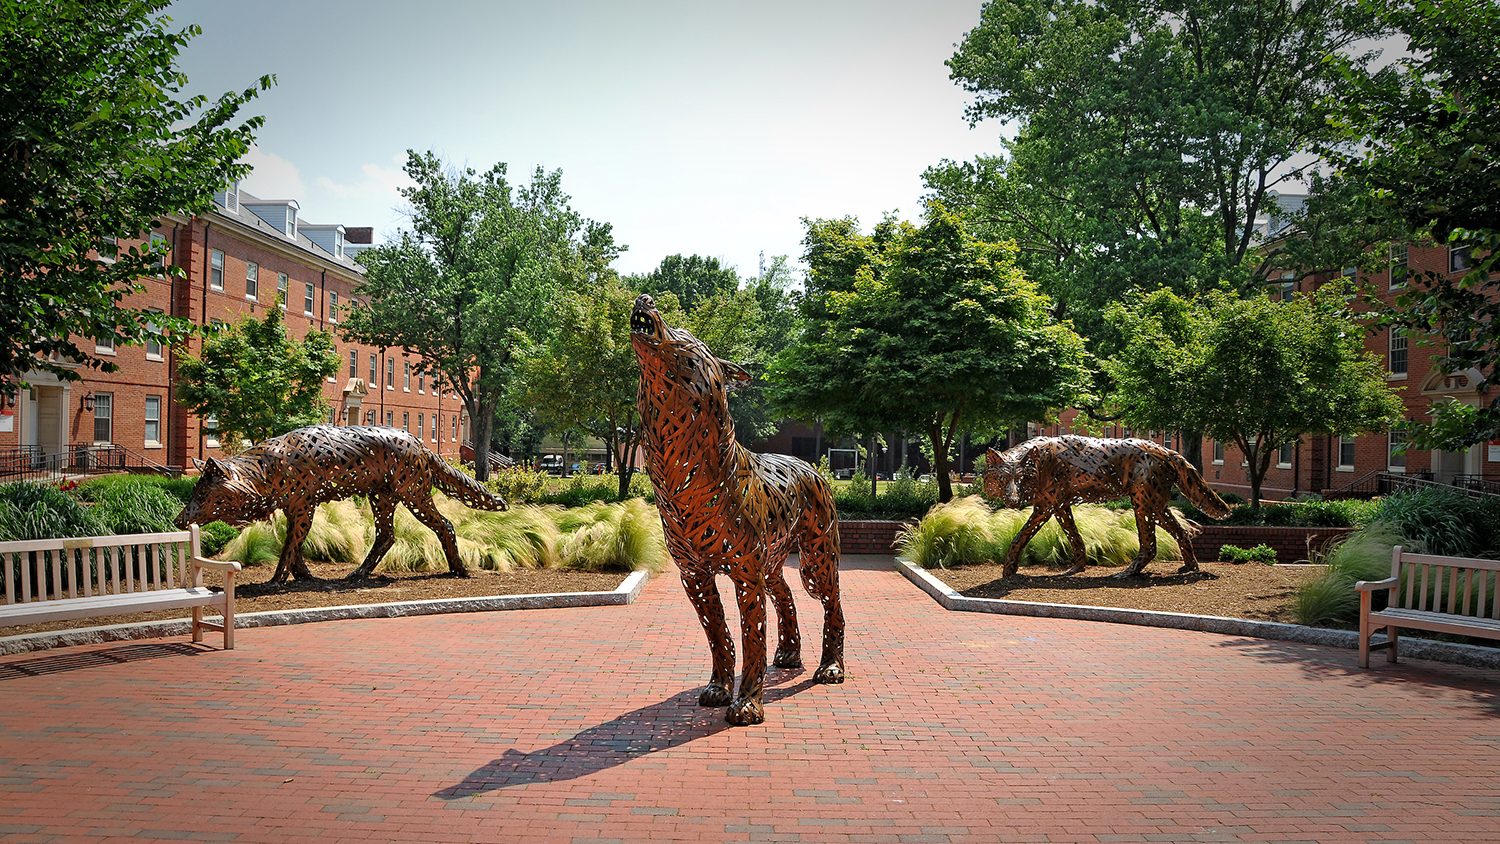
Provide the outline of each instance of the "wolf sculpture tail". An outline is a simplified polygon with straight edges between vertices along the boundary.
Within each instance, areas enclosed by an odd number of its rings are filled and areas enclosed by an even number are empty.
[[[1184,456],[1173,454],[1173,463],[1177,476],[1177,485],[1184,496],[1206,515],[1215,519],[1222,519],[1229,515],[1230,508],[1206,483],[1193,465]]]
[[[432,467],[434,485],[445,493],[472,508],[492,511],[508,509],[508,504],[503,498],[490,492],[476,480],[461,472],[436,455],[428,453]]]

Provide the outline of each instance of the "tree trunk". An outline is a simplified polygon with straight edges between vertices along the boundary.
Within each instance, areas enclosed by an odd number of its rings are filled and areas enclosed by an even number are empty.
[[[1203,450],[1204,437],[1202,431],[1194,431],[1182,430],[1180,434],[1181,452],[1201,475],[1204,469]]]
[[[630,449],[630,437],[627,432],[627,436],[621,437],[617,435],[616,442],[611,446],[615,461],[615,470],[618,476],[618,499],[622,501],[626,499],[629,493],[631,466],[626,454]]]
[[[488,480],[490,473],[490,442],[494,421],[493,404],[489,397],[482,395],[477,403],[478,407],[478,418],[471,420],[471,430],[473,441],[475,478],[482,482]]]
[[[867,464],[871,485],[871,489],[872,501],[878,497],[877,479],[878,475],[876,461],[876,447],[877,435],[872,433],[869,438],[869,443],[867,455]]]
[[[939,427],[929,431],[929,437],[933,450],[933,469],[938,481],[939,502],[944,503],[949,502],[952,498],[952,486],[948,471],[948,444]]]

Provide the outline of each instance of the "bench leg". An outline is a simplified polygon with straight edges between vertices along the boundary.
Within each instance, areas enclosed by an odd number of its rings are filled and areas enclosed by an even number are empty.
[[[234,649],[235,603],[234,585],[235,575],[233,571],[225,572],[225,603],[223,616],[224,636],[224,649],[229,650]]]
[[[1358,666],[1363,669],[1369,669],[1369,661],[1370,639],[1372,631],[1369,616],[1371,609],[1371,596],[1369,592],[1360,592],[1360,610],[1359,629]]]
[[[201,643],[203,640],[202,617],[203,606],[196,606],[192,608],[191,639],[193,643]]]
[[[1386,630],[1388,640],[1387,653],[1387,661],[1394,664],[1398,661],[1397,656],[1398,628],[1393,625],[1387,625]]]

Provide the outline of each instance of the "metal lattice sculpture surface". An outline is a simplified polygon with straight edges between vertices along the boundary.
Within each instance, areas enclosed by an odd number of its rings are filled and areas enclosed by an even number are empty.
[[[1190,462],[1179,453],[1147,440],[1063,436],[1032,439],[1002,453],[989,449],[983,479],[985,494],[1016,508],[1030,504],[1034,509],[1008,550],[1002,575],[1014,574],[1025,546],[1050,517],[1056,516],[1070,543],[1072,574],[1082,571],[1086,563],[1085,547],[1072,517],[1071,506],[1078,503],[1099,503],[1127,496],[1133,504],[1140,550],[1120,577],[1136,576],[1156,555],[1155,524],[1160,524],[1179,544],[1184,560],[1181,573],[1199,570],[1189,531],[1168,508],[1172,489],[1175,484],[1194,505],[1213,518],[1228,516],[1229,508],[1210,488]]]
[[[669,549],[680,570],[685,589],[706,632],[712,656],[712,675],[698,702],[704,706],[728,705],[727,720],[736,726],[763,722],[763,691],[766,666],[766,591],[770,592],[777,616],[778,644],[773,663],[781,668],[801,666],[800,639],[792,594],[782,568],[792,549],[800,550],[800,575],[807,592],[822,603],[824,614],[822,657],[814,678],[819,683],[844,682],[844,619],[839,596],[838,564],[839,550],[838,523],[831,487],[808,463],[789,456],[751,453],[736,442],[727,399],[728,383],[749,381],[745,370],[716,356],[687,330],[666,328],[649,295],[638,297],[631,315],[632,340],[642,371],[637,403],[643,426],[644,463],[655,489]],[[733,581],[741,620],[743,651],[740,688],[733,698],[734,647],[714,578],[722,571]]]
[[[206,460],[191,499],[175,519],[179,528],[219,520],[239,524],[270,517],[278,508],[286,512],[286,537],[272,583],[284,582],[289,575],[299,580],[313,579],[300,553],[318,503],[366,495],[375,519],[374,541],[364,562],[348,578],[367,578],[394,543],[393,517],[398,504],[405,504],[414,516],[438,535],[451,573],[464,577],[468,573],[459,556],[453,526],[436,508],[431,493],[434,486],[471,507],[488,510],[506,510],[507,503],[424,447],[409,433],[394,428],[314,425],[263,441],[234,458]]]

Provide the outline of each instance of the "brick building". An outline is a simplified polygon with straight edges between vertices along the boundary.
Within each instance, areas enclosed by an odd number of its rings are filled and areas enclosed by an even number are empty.
[[[299,338],[316,329],[333,332],[342,367],[323,387],[330,423],[397,426],[419,436],[425,445],[441,454],[456,456],[468,430],[462,403],[452,392],[439,392],[428,378],[413,373],[417,359],[400,351],[345,342],[337,333],[338,314],[347,310],[362,272],[355,256],[372,242],[372,229],[303,222],[296,200],[269,200],[253,196],[234,186],[215,195],[213,211],[201,216],[169,218],[143,238],[168,244],[167,264],[182,268],[184,278],[164,274],[142,280],[144,290],[129,297],[127,304],[186,318],[201,326],[232,323],[245,315],[259,316],[282,299],[289,334]],[[96,345],[97,355],[113,360],[120,369],[112,374],[80,367],[81,381],[67,382],[37,371],[27,375],[31,386],[12,405],[0,408],[0,453],[22,451],[36,455],[77,454],[106,443],[149,464],[191,469],[192,461],[221,454],[212,418],[197,418],[175,401],[175,372],[180,357],[199,351],[202,340],[194,337],[180,347]],[[131,242],[119,242],[115,249],[128,249]]]
[[[1345,438],[1313,435],[1281,450],[1263,482],[1263,495],[1272,499],[1342,490],[1358,483],[1368,484],[1371,474],[1386,472],[1434,480],[1444,483],[1500,482],[1500,442],[1482,443],[1461,452],[1407,450],[1404,433],[1385,431]],[[1443,374],[1437,365],[1442,349],[1404,336],[1399,329],[1379,328],[1366,335],[1365,346],[1385,361],[1388,381],[1400,394],[1408,421],[1430,421],[1432,405],[1449,400],[1477,404],[1487,399],[1476,390],[1483,375],[1476,371]],[[1467,271],[1470,258],[1466,250],[1437,246],[1411,245],[1397,248],[1391,257],[1391,269],[1360,276],[1388,305],[1404,288],[1409,277],[1428,272],[1457,275]],[[1218,489],[1245,494],[1249,491],[1248,471],[1237,447],[1205,440],[1203,458],[1206,479]],[[1291,280],[1272,284],[1269,292],[1274,298],[1314,289],[1329,278],[1314,277],[1299,282]],[[1072,430],[1078,413],[1070,410],[1062,414],[1058,424],[1032,427],[1036,434],[1051,435]],[[1169,434],[1133,432],[1119,425],[1108,427],[1103,436],[1144,436],[1180,449]]]

